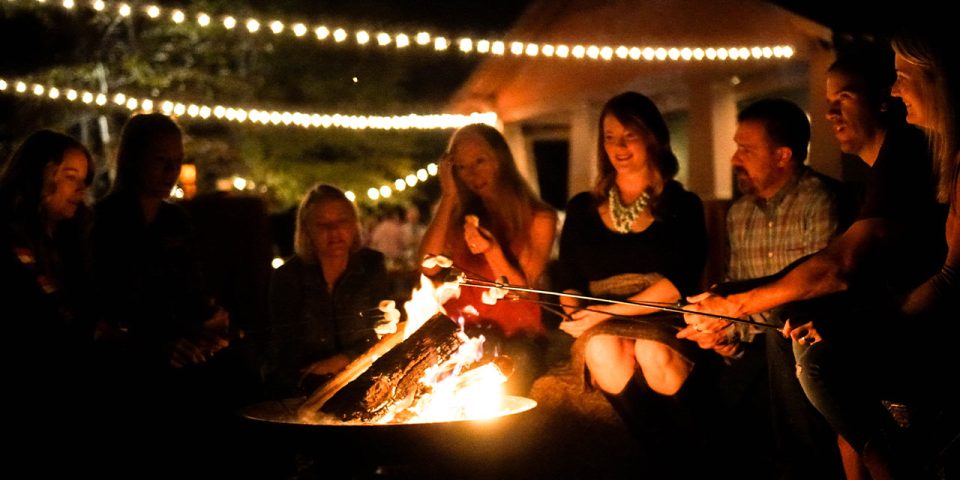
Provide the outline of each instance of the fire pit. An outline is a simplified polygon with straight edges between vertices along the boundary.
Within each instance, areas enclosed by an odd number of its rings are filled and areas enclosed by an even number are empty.
[[[536,402],[527,398],[503,395],[502,386],[512,368],[509,360],[484,353],[484,337],[468,337],[461,323],[441,314],[444,286],[438,289],[424,276],[420,287],[405,305],[407,320],[308,397],[264,402],[243,409],[241,416],[261,429],[264,438],[278,439],[299,452],[309,451],[314,463],[348,470],[320,471],[322,477],[344,473],[352,477],[385,465],[416,466],[416,477],[448,465],[449,473],[459,477],[466,472],[497,472],[528,445],[528,433],[534,431],[527,419]]]
[[[240,413],[258,441],[289,456],[307,457],[315,464],[316,476],[326,478],[347,478],[375,474],[388,479],[392,476],[424,478],[502,478],[523,461],[534,442],[536,427],[534,399],[505,395],[502,415],[492,418],[437,422],[391,423],[345,422],[332,420],[316,423],[304,421],[297,413],[305,398],[296,398],[263,402],[243,409]]]
[[[491,424],[502,418],[522,414],[536,407],[536,401],[523,397],[507,395],[503,397],[500,415],[491,418],[473,419],[467,419],[444,422],[431,422],[423,421],[378,423],[356,422],[344,422],[331,419],[324,421],[316,422],[303,419],[298,415],[298,411],[305,400],[304,397],[262,402],[242,409],[240,413],[246,419],[265,423],[340,428],[359,428],[402,429],[406,427],[412,429],[449,424],[459,425],[475,423],[478,427]]]

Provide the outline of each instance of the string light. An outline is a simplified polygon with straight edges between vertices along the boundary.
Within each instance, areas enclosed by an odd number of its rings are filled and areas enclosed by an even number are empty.
[[[357,32],[355,36],[356,36],[357,43],[363,45],[367,44],[369,42],[370,38],[369,34],[365,31],[362,30]]]
[[[490,112],[465,115],[451,114],[413,114],[392,116],[331,114],[265,110],[232,106],[185,103],[168,99],[143,99],[121,92],[115,92],[109,97],[105,94],[83,90],[58,88],[52,85],[30,84],[20,81],[0,78],[0,92],[6,92],[12,84],[14,94],[41,97],[45,95],[51,100],[74,102],[78,100],[86,104],[94,103],[107,108],[124,108],[131,111],[153,111],[155,105],[159,105],[158,110],[169,115],[183,116],[202,120],[211,118],[233,122],[293,126],[304,128],[338,128],[388,130],[422,129],[448,129],[457,128],[473,123],[496,124],[497,114]]]
[[[598,61],[718,61],[764,61],[774,59],[790,59],[796,51],[788,45],[766,46],[740,46],[726,47],[712,46],[640,47],[623,45],[615,46],[591,45],[585,46],[575,42],[546,44],[518,41],[505,42],[458,37],[453,40],[424,31],[409,36],[403,33],[392,35],[382,32],[373,37],[362,29],[351,30],[341,27],[332,32],[333,39],[339,43],[353,37],[359,45],[373,44],[372,39],[376,39],[376,45],[382,48],[405,48],[413,43],[423,47],[429,47],[438,52],[447,51],[451,45],[456,45],[461,53],[502,56],[508,53],[516,57],[539,57],[588,59]],[[188,18],[195,18],[201,27],[212,25],[210,15],[200,12],[190,16],[182,9],[165,9],[158,5],[150,5],[137,11],[156,21],[170,21],[178,25]],[[264,21],[250,16],[245,22],[245,31],[254,34],[258,33],[262,25],[267,25],[275,35],[290,34],[298,38],[305,35],[309,28],[305,23],[291,23],[292,27],[287,29],[287,23],[279,20]],[[126,17],[135,13],[129,4],[98,0],[64,0],[58,5],[71,12],[77,12],[77,6],[87,6],[99,11],[115,11],[121,16]],[[221,25],[228,30],[233,30],[237,25],[236,15],[223,15]],[[326,27],[317,25],[314,29],[318,41],[326,40],[332,33]]]
[[[438,123],[431,126],[427,123],[421,123],[417,126],[399,127],[393,128],[453,128],[472,123],[486,123],[493,126],[496,122],[496,114],[450,115],[413,115],[405,117],[350,117],[337,114],[328,115],[252,110],[220,105],[211,106],[161,100],[159,110],[167,114],[186,115],[190,117],[206,119],[212,116],[219,120],[225,119],[241,123],[246,120],[263,124],[278,124],[289,118],[289,123],[303,127],[350,128],[351,123],[345,119],[366,119],[362,122],[369,128],[379,128],[376,119],[415,117],[419,119],[434,117],[457,118],[457,123]],[[85,104],[95,103],[105,107],[111,102],[113,108],[124,108],[131,111],[152,111],[156,103],[151,99],[139,99],[123,93],[115,93],[109,100],[106,94],[60,88],[38,84],[29,85],[22,81],[9,81],[0,77],[0,92],[6,92],[11,89],[18,95],[48,96],[50,100],[79,101]],[[367,191],[368,198],[373,201],[389,197],[395,192],[402,192],[419,184],[438,174],[439,170],[437,163],[431,163],[426,166],[395,180],[392,186],[370,187]],[[234,188],[245,189],[248,181],[235,176],[232,180]],[[349,190],[345,195],[352,201],[356,201],[356,194]],[[309,124],[296,122],[309,118]]]
[[[393,185],[385,185],[378,187],[371,187],[366,190],[367,198],[375,202],[379,200],[389,198],[395,193],[400,193],[421,183],[438,174],[439,171],[437,163],[430,163],[424,168],[420,168],[415,172],[394,180]],[[350,201],[356,202],[356,195],[351,191],[344,193]]]

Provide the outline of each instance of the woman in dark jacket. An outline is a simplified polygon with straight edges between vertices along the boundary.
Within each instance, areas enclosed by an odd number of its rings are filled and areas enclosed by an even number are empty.
[[[274,272],[270,288],[270,319],[269,362],[266,369],[266,380],[273,396],[285,396],[306,393],[330,376],[342,370],[348,363],[368,349],[377,339],[374,329],[378,304],[388,297],[389,287],[383,254],[360,246],[358,215],[354,206],[337,187],[321,184],[310,190],[304,197],[298,210],[294,245],[295,255]]]

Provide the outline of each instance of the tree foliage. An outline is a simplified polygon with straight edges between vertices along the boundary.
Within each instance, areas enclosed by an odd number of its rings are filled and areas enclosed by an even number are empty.
[[[448,97],[476,64],[477,58],[464,56],[453,49],[443,54],[412,48],[400,51],[358,46],[352,42],[322,44],[310,37],[274,36],[264,28],[256,35],[214,27],[201,28],[194,22],[174,24],[137,15],[126,17],[85,8],[71,14],[54,4],[40,5],[33,2],[4,3],[0,9],[0,76],[100,91],[125,91],[133,95],[172,98],[185,102],[236,105],[261,109],[362,114],[440,113]],[[290,206],[312,182],[323,181],[356,190],[390,183],[439,157],[450,131],[381,132],[242,125],[182,119],[188,135],[187,160],[197,162],[201,188],[213,188],[212,178],[242,174],[267,189],[279,207]],[[263,20],[275,18],[377,30],[415,32],[422,28],[441,34],[498,35],[518,13],[523,4],[501,0],[492,2],[388,1],[357,0],[349,2],[299,0],[259,1],[208,0],[195,2],[157,2],[161,7],[207,12],[215,19],[228,12],[240,19],[255,15]],[[121,111],[104,116],[108,135],[101,133],[99,113],[81,106],[35,98],[0,96],[0,154],[6,156],[18,140],[39,127],[56,128],[80,136],[102,159],[110,157],[111,145],[119,130],[127,115]],[[140,10],[146,3],[131,3]]]

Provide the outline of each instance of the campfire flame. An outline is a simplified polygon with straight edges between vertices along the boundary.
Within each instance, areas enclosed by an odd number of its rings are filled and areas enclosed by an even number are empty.
[[[429,368],[420,382],[428,387],[427,392],[410,404],[404,401],[405,416],[412,415],[407,421],[420,422],[433,422],[490,418],[502,415],[503,386],[507,378],[493,362],[474,367],[484,356],[484,336],[471,338],[463,331],[463,319],[460,318],[461,331],[457,335],[463,343],[455,354],[443,363]],[[444,312],[442,304],[454,297],[459,297],[460,289],[458,282],[445,282],[436,287],[427,276],[421,276],[420,288],[414,290],[411,299],[404,304],[407,318],[404,334],[405,340],[437,313]],[[390,421],[400,415],[398,411],[385,416],[384,421]]]
[[[485,340],[483,336],[471,338],[461,331],[459,335],[463,343],[457,352],[446,362],[428,369],[421,383],[430,387],[430,392],[421,396],[409,410],[414,416],[415,421],[435,422],[468,419],[480,419],[500,416],[503,396],[503,388],[506,378],[494,363],[488,363],[476,368],[469,368],[483,358],[483,344]]]
[[[420,288],[415,288],[412,293],[411,299],[404,303],[404,309],[407,314],[407,319],[403,339],[407,339],[425,323],[438,313],[443,312],[442,304],[452,298],[459,298],[460,288],[458,282],[446,282],[435,288],[433,281],[424,275],[420,277]]]

